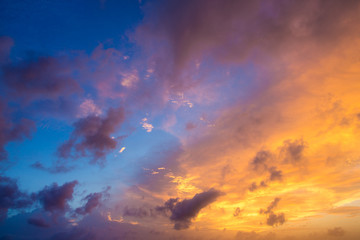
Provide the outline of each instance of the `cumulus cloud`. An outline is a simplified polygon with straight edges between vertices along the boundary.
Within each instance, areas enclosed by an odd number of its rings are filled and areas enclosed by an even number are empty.
[[[96,162],[101,159],[104,158],[108,151],[116,148],[117,144],[117,139],[113,139],[111,136],[119,127],[124,120],[124,111],[121,107],[116,109],[110,108],[107,113],[106,117],[103,117],[92,115],[80,119],[74,123],[74,130],[71,135],[69,140],[62,144],[58,149],[58,153],[60,157],[64,158],[68,158],[72,156],[72,152],[79,153],[83,156],[87,156],[89,154],[93,158],[92,162]]]
[[[13,179],[7,177],[1,176],[0,177],[0,221],[6,218],[9,209],[18,209],[25,208],[31,206],[33,202],[29,195],[20,191],[18,187],[17,182]]]
[[[158,207],[157,206],[156,210],[161,211],[170,211],[171,214],[169,219],[175,222],[174,227],[177,230],[186,229],[190,227],[192,219],[196,218],[201,209],[205,207],[215,201],[222,193],[214,189],[209,190],[201,193],[196,194],[192,199],[185,199],[181,201],[177,198],[176,199],[172,198],[165,202],[164,206]]]
[[[57,183],[53,183],[53,184],[49,186],[46,186],[44,189],[33,195],[40,203],[46,212],[47,211],[53,213],[63,213],[69,209],[68,201],[72,200],[73,198],[74,188],[78,183],[77,181],[73,181],[71,182],[65,183],[59,187]]]

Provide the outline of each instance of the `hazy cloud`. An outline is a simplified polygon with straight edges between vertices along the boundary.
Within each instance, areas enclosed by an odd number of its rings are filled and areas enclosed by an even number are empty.
[[[287,140],[285,141],[283,146],[281,149],[281,153],[284,154],[284,161],[289,163],[296,164],[301,161],[303,157],[303,153],[306,146],[303,140],[301,139],[297,139],[299,140],[290,141],[292,140]]]
[[[327,232],[329,236],[336,237],[341,237],[345,235],[345,230],[343,228],[339,227],[335,227],[331,229],[328,229],[328,232]]]

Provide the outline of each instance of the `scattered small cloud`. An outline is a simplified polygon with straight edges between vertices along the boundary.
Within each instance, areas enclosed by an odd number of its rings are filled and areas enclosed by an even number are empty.
[[[153,129],[154,128],[152,124],[148,123],[148,119],[147,118],[143,118],[140,123],[144,129],[148,132],[151,132]]]

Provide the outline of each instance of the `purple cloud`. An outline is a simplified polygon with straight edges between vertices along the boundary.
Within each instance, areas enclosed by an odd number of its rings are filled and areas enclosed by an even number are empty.
[[[92,193],[88,195],[82,200],[86,200],[86,204],[82,207],[77,208],[75,211],[78,214],[83,215],[91,213],[91,212],[101,204],[101,201],[103,197],[103,193]]]
[[[69,63],[66,59],[50,57],[41,57],[37,59],[25,61],[15,64],[3,66],[3,80],[12,96],[15,96],[27,101],[39,99],[54,99],[82,91],[79,85],[73,78],[71,69],[69,69]]]
[[[7,213],[9,209],[19,209],[29,207],[33,202],[30,197],[26,194],[20,191],[16,182],[16,181],[10,178],[6,177],[0,176],[0,221],[6,218],[7,217]]]
[[[280,198],[275,198],[269,205],[266,210],[262,209],[260,209],[260,214],[267,214],[268,216],[266,221],[267,225],[271,226],[275,226],[284,224],[285,222],[285,217],[284,213],[280,213],[278,214],[274,213],[273,208],[274,210],[277,206],[280,200]]]
[[[102,158],[104,158],[107,152],[108,151],[116,148],[117,144],[117,139],[112,138],[110,135],[114,133],[125,119],[124,114],[123,108],[112,109],[111,107],[108,112],[106,116],[102,118],[102,117],[93,115],[83,118],[74,123],[74,130],[69,140],[62,144],[58,149],[58,155],[63,158],[68,158],[72,156],[72,151],[79,153],[83,156],[90,154],[93,158],[92,163],[96,162]]]
[[[172,198],[165,202],[164,206],[158,207],[157,206],[156,210],[162,212],[170,211],[171,214],[169,219],[175,222],[174,228],[177,230],[186,229],[191,225],[191,220],[197,216],[201,209],[202,209],[216,200],[220,196],[223,194],[219,191],[214,189],[209,190],[201,193],[196,194],[192,199],[185,199],[181,202],[177,197],[176,199]]]
[[[69,209],[68,202],[68,201],[72,200],[73,196],[74,188],[78,183],[77,181],[73,181],[64,184],[61,186],[59,186],[55,183],[49,186],[47,186],[42,190],[36,194],[32,195],[37,199],[38,199],[44,209],[45,210],[52,213],[62,213]]]

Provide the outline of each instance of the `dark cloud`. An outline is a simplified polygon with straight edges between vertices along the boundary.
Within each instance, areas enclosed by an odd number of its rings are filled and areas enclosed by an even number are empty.
[[[252,183],[249,188],[249,191],[253,192],[254,191],[258,190],[260,188],[266,188],[268,185],[264,182],[266,181],[262,181],[258,184],[255,182]]]
[[[284,224],[285,222],[285,217],[284,213],[275,214],[274,212],[270,212],[268,216],[267,221],[266,220],[267,225],[271,226],[275,226]]]
[[[72,72],[69,68],[68,60],[59,58],[47,57],[41,57],[34,60],[26,60],[17,64],[7,65],[3,67],[3,80],[5,84],[10,92],[12,97],[16,96],[26,101],[30,101],[38,99],[56,99],[73,93],[80,92],[81,89],[77,82],[72,77]]]
[[[78,183],[77,181],[74,181],[63,184],[62,186],[59,186],[55,183],[49,186],[47,186],[36,194],[33,194],[33,197],[36,197],[39,201],[44,209],[45,210],[52,213],[63,213],[67,210],[69,209],[68,202],[68,201],[73,199],[73,196],[74,188]]]
[[[268,213],[272,212],[273,209],[277,207],[278,204],[281,199],[279,198],[275,198],[269,205],[266,210],[261,209],[260,212],[260,213],[264,214],[268,214]]]
[[[169,219],[175,222],[174,229],[179,230],[188,228],[191,224],[191,220],[197,216],[201,209],[205,207],[215,201],[222,193],[214,189],[210,189],[210,190],[197,194],[191,199],[186,199],[182,201],[178,199],[170,199],[166,202],[165,202],[164,206],[155,208],[159,211],[170,211],[171,214]]]
[[[237,207],[234,212],[233,215],[235,217],[237,217],[241,215],[241,212],[244,210],[242,210],[238,207]]]
[[[268,161],[269,161],[271,157],[271,153],[268,151],[259,151],[250,163],[250,165],[254,171],[258,172],[262,172],[268,170]]]
[[[287,140],[285,141],[283,146],[281,149],[281,153],[284,154],[284,161],[290,163],[295,164],[299,163],[302,159],[303,157],[303,153],[306,146],[303,140],[301,139],[297,140],[293,140],[295,141]]]
[[[74,123],[74,130],[69,140],[67,141],[58,148],[58,153],[60,157],[64,158],[68,158],[72,156],[72,151],[79,153],[83,156],[90,154],[93,158],[92,162],[96,162],[101,159],[105,157],[107,151],[114,149],[117,145],[117,139],[112,138],[110,135],[114,133],[118,128],[124,120],[124,112],[123,108],[119,108],[115,109],[110,108],[106,116],[102,118],[102,117],[93,115],[83,118]]]
[[[7,217],[7,213],[9,209],[19,209],[29,207],[33,202],[30,197],[26,194],[20,191],[16,182],[16,181],[10,178],[6,177],[0,176],[0,221],[6,218]]]
[[[333,227],[335,228],[330,229],[329,228],[327,233],[329,236],[336,237],[341,237],[345,235],[345,230],[343,228],[339,227]]]
[[[269,205],[266,210],[262,209],[260,209],[260,214],[264,214],[268,215],[266,222],[267,225],[274,226],[281,225],[285,223],[285,217],[284,213],[275,214],[273,210],[277,207],[277,206],[280,200],[280,198],[275,198]]]
[[[270,177],[270,181],[282,181],[283,177],[282,171],[281,170],[277,170],[277,168],[275,167],[271,167],[270,169],[269,167]]]
[[[76,209],[75,212],[78,214],[83,215],[91,213],[91,212],[101,204],[101,201],[103,197],[103,193],[99,193],[92,193],[86,196],[83,200],[86,200],[86,202],[84,206]]]
[[[28,224],[33,225],[37,227],[43,228],[47,228],[51,226],[43,219],[35,218],[30,218],[27,220]]]

